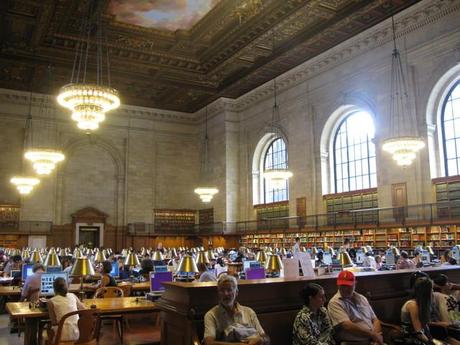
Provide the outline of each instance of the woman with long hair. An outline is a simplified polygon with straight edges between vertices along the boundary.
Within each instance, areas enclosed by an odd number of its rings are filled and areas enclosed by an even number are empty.
[[[314,283],[308,283],[302,290],[300,294],[304,304],[303,308],[298,313],[295,319],[293,327],[293,345],[328,345],[335,344],[332,335],[332,327],[331,322],[324,304],[326,299],[323,288],[319,285]]]

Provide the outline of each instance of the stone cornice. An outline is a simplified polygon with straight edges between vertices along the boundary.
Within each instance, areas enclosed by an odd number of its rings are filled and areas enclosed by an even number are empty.
[[[389,19],[363,32],[320,55],[296,67],[277,78],[277,84],[280,92],[287,90],[323,72],[348,61],[371,50],[384,45],[392,40],[392,34]],[[460,0],[442,0],[430,1],[426,0],[415,5],[395,16],[396,26],[396,37],[402,37],[427,25],[433,23],[450,14],[460,11]],[[241,111],[272,96],[273,90],[272,82],[270,81],[238,98],[234,106],[235,111]]]

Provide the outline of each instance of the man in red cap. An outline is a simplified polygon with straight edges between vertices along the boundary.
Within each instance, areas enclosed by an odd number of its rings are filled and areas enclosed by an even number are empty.
[[[352,342],[353,344],[380,345],[384,345],[382,334],[381,325],[372,308],[366,298],[355,291],[356,281],[355,275],[351,272],[343,270],[339,273],[337,281],[338,291],[329,302],[328,309],[331,320],[336,332],[336,338],[339,343],[343,343]]]

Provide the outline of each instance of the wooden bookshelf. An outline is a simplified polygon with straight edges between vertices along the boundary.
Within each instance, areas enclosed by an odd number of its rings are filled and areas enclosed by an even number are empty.
[[[155,231],[174,231],[172,230],[183,231],[192,230],[196,222],[196,211],[189,209],[154,209],[154,225]]]
[[[451,177],[446,177],[433,179],[432,181],[434,188],[435,197],[437,202],[446,202],[446,206],[444,207],[441,205],[437,207],[438,218],[445,218],[460,217],[460,180],[460,176],[453,176]],[[456,207],[451,205],[459,205]]]
[[[7,231],[13,231],[18,229],[19,227],[20,206],[11,204],[2,204],[0,207],[0,230]]]
[[[371,189],[342,193],[324,195],[323,199],[325,202],[328,215],[328,222],[336,224],[348,224],[357,221],[360,223],[375,223],[378,219],[378,215],[377,211],[362,212],[358,215],[352,213],[349,211],[377,208],[378,204],[377,189],[372,187]]]
[[[198,212],[199,225],[200,224],[210,224],[214,223],[214,210],[213,208],[209,208],[207,209],[200,209]]]

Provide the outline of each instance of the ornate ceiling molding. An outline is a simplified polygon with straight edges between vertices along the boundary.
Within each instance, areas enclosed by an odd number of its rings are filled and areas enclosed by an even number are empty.
[[[309,79],[330,69],[378,47],[386,44],[392,40],[391,28],[388,21],[377,25],[306,62],[298,66],[278,77],[277,82],[278,87],[281,92],[305,82]],[[423,1],[404,12],[404,14],[395,16],[396,22],[396,33],[397,37],[402,37],[423,27],[441,19],[446,16],[460,11],[460,0],[438,0],[433,3],[433,1]],[[237,98],[236,107],[237,111],[241,111],[272,96],[273,92],[273,86],[271,81]]]

